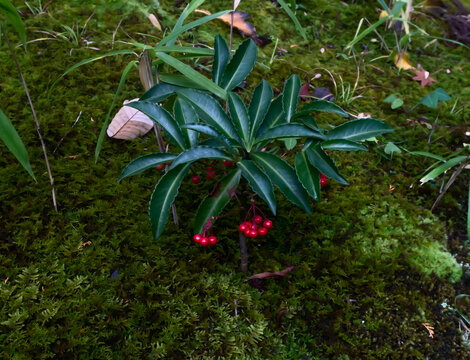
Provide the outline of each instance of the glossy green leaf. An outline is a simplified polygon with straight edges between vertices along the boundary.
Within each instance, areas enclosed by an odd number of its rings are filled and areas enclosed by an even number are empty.
[[[214,43],[214,57],[212,69],[212,78],[213,82],[220,86],[222,78],[229,60],[230,54],[228,46],[224,39],[220,35],[216,35]]]
[[[308,200],[308,193],[307,193],[298,179],[294,170],[288,163],[277,156],[269,153],[261,152],[254,152],[251,156],[264,170],[272,183],[277,186],[287,199],[308,213],[311,214],[310,206]]]
[[[188,149],[179,154],[173,161],[170,167],[172,169],[182,164],[189,163],[202,159],[213,159],[232,160],[232,158],[228,156],[226,152],[221,151],[221,150],[205,146],[196,146],[196,147]]]
[[[319,100],[310,102],[304,106],[295,114],[294,118],[315,112],[324,112],[331,113],[339,115],[343,117],[349,117],[348,113],[347,113],[340,107],[332,102],[324,100]]]
[[[263,79],[259,85],[255,88],[249,107],[249,115],[251,122],[250,141],[254,140],[255,135],[260,127],[270,107],[273,95],[273,91],[269,83]]]
[[[202,90],[206,90],[206,88],[190,78],[186,76],[177,74],[161,74],[160,73],[159,78],[161,82],[177,86],[181,88],[190,88]]]
[[[304,115],[302,116],[297,118],[297,121],[301,122],[310,128],[317,131],[321,132],[323,131],[318,125],[313,117],[308,115]]]
[[[241,169],[243,177],[248,181],[250,185],[254,192],[258,194],[268,205],[272,213],[276,216],[276,201],[275,197],[272,183],[266,175],[253,161],[249,160],[243,160],[237,163],[238,167]]]
[[[267,130],[274,126],[286,123],[286,118],[285,114],[283,110],[283,106],[282,102],[283,100],[282,95],[272,101],[269,108],[267,113],[260,127],[257,132],[257,135],[261,135]]]
[[[205,93],[191,89],[183,89],[178,91],[178,95],[190,102],[202,120],[212,126],[229,139],[233,139],[239,142],[241,141],[233,125],[219,103],[211,96]]]
[[[339,172],[333,160],[324,152],[319,143],[315,146],[311,146],[307,149],[305,151],[311,164],[322,173],[329,178],[331,178],[345,185],[350,185],[347,181]]]
[[[248,112],[243,101],[238,94],[229,91],[228,98],[228,106],[231,118],[239,136],[243,141],[248,151],[252,150],[251,149],[250,140],[250,133],[251,123],[249,117]]]
[[[198,121],[198,116],[196,112],[189,102],[179,97],[175,101],[173,109],[174,117],[176,121],[179,125],[181,127],[188,124],[196,124]],[[186,128],[182,131],[189,145],[193,147],[197,145],[199,140],[199,136],[198,132]]]
[[[164,109],[158,105],[147,101],[134,101],[136,102],[131,102],[126,105],[127,106],[134,108],[140,111],[146,115],[152,120],[161,126],[167,136],[172,143],[178,147],[183,150],[189,147],[184,136],[175,119]]]
[[[95,152],[95,164],[98,160],[99,156],[106,132],[110,120],[111,114],[121,90],[125,83],[125,81],[129,73],[137,62],[138,61],[132,61],[128,63],[123,72],[117,89],[113,96],[113,100],[109,108],[104,122],[100,131]]]
[[[461,162],[469,159],[469,157],[465,156],[458,156],[448,160],[431,171],[422,178],[420,180],[421,184],[423,184],[432,179],[434,179],[446,171],[455,166],[461,163]]]
[[[158,165],[171,161],[175,159],[177,155],[170,153],[151,153],[139,157],[131,161],[123,170],[118,178],[117,182],[119,182],[125,178],[131,176],[139,174],[145,171],[145,170],[153,168]]]
[[[163,232],[169,217],[170,208],[178,193],[180,185],[190,168],[190,164],[182,165],[169,171],[162,176],[156,186],[152,194],[149,205],[149,215],[153,234],[155,239],[158,239]]]
[[[303,186],[309,194],[314,200],[319,201],[320,199],[320,172],[309,163],[308,157],[305,151],[300,151],[295,157],[295,170],[299,179]]]
[[[283,110],[285,114],[286,121],[290,122],[291,118],[295,112],[299,103],[300,99],[299,93],[300,95],[301,83],[300,79],[296,74],[291,75],[285,85],[283,95],[282,93],[283,103]]]
[[[289,124],[284,124],[276,126],[266,131],[262,134],[256,138],[256,142],[260,142],[266,140],[282,138],[297,137],[305,137],[319,139],[324,139],[324,135],[319,132],[312,129],[304,125],[295,123],[291,123]]]
[[[140,101],[154,102],[154,103],[163,101],[173,94],[178,90],[182,88],[181,87],[165,83],[160,83],[155,85],[148,90],[140,97]]]
[[[34,180],[36,180],[30,163],[28,154],[26,149],[20,137],[16,131],[14,127],[8,118],[0,108],[0,138],[11,152],[15,156],[19,162],[30,175]]]
[[[366,119],[360,119],[347,122],[334,128],[328,132],[327,136],[327,140],[340,139],[348,140],[353,141],[358,141],[363,140],[386,133],[392,132],[393,128],[389,126],[378,120],[368,118]]]
[[[257,48],[253,40],[251,38],[242,42],[236,51],[232,59],[227,66],[222,78],[221,87],[227,91],[230,91],[240,84],[251,72],[255,64],[257,56]]]
[[[336,139],[334,140],[328,140],[321,143],[321,146],[325,151],[326,149],[331,150],[352,151],[366,151],[367,149],[364,145],[348,140],[340,139]]]
[[[290,8],[288,4],[283,0],[279,0],[281,1],[277,1],[282,8],[288,15],[294,23],[295,26],[298,32],[300,33],[304,40],[308,40],[305,32],[303,28],[294,13]]]
[[[209,125],[205,124],[191,124],[187,125],[183,125],[182,128],[188,129],[213,137],[214,139],[219,145],[222,144],[227,150],[233,154],[235,153],[235,151],[232,145],[228,139],[217,131],[215,128]]]
[[[235,191],[240,181],[241,170],[237,169],[234,169],[221,179],[216,185],[212,193],[210,194],[202,201],[197,210],[194,221],[194,233],[201,233],[204,225],[212,216],[218,216],[231,199],[235,194]]]
[[[18,33],[23,44],[27,43],[26,42],[26,32],[25,27],[16,9],[13,5],[9,0],[0,0],[0,13],[5,15],[7,20],[15,29]],[[31,172],[30,175],[34,177]]]
[[[162,52],[157,52],[156,56],[164,62],[192,80],[192,81],[197,83],[208,91],[223,99],[227,99],[227,92],[200,73],[172,56]]]

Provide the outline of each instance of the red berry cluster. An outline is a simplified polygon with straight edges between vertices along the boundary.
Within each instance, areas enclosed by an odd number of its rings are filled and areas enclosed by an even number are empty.
[[[213,218],[212,218],[204,225],[202,234],[195,234],[193,237],[193,241],[203,246],[211,246],[216,244],[217,240],[216,236],[214,236],[212,232]],[[210,236],[209,233],[209,229],[210,231]]]
[[[209,180],[216,180],[216,176],[214,171],[214,167],[212,166],[208,166],[207,168],[206,179]],[[193,184],[197,184],[200,183],[201,179],[199,175],[193,175],[191,179],[191,180]],[[232,166],[234,162],[226,160],[224,162],[224,165],[228,168]]]
[[[266,236],[268,232],[268,229],[272,228],[273,224],[271,220],[267,219],[259,208],[253,202],[245,218],[245,221],[241,224],[240,224],[238,228],[240,232],[244,233],[245,237],[256,238],[259,236]],[[262,215],[257,215],[255,211],[259,211]],[[251,221],[248,220],[251,213],[252,217]]]
[[[161,170],[166,166],[164,165],[169,165],[167,166],[171,165],[172,162],[168,162],[165,164],[160,164],[154,167],[156,168],[154,169]]]
[[[324,174],[320,173],[320,184],[322,188],[324,186],[327,185],[328,179]]]

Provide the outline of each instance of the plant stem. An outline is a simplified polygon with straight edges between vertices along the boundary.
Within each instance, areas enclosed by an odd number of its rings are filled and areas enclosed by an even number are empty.
[[[239,236],[240,250],[241,260],[240,264],[242,273],[247,275],[248,271],[248,256],[246,243],[246,239],[245,235],[241,232],[240,231]]]
[[[56,200],[54,178],[53,178],[49,162],[45,145],[40,131],[40,127],[35,110],[25,81],[18,61],[15,54],[14,50],[5,31],[2,26],[2,32],[7,43],[12,57],[15,63],[23,86],[31,108],[34,120],[36,125],[36,129],[42,148],[49,177],[51,186],[52,196],[53,205],[56,212],[58,211]]]

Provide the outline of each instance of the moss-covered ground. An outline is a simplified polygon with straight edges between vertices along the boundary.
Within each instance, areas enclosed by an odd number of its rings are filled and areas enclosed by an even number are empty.
[[[305,9],[296,11],[309,40],[302,40],[284,11],[267,1],[241,1],[240,10],[249,12],[259,35],[269,34],[274,42],[259,49],[259,62],[240,94],[246,94],[264,77],[279,94],[285,80],[294,72],[305,82],[322,73],[311,85],[328,87],[336,97],[336,102],[351,113],[368,113],[394,127],[395,132],[368,144],[369,152],[334,154],[337,164],[351,184],[347,187],[330,181],[310,217],[279,196],[278,214],[268,238],[248,241],[250,273],[281,270],[292,264],[296,269],[283,278],[248,282],[239,270],[238,221],[241,210],[235,201],[226,210],[233,213],[214,224],[220,243],[207,249],[191,243],[195,204],[212,189],[209,180],[195,186],[186,178],[176,204],[181,226],[169,222],[162,238],[153,241],[147,215],[147,202],[161,172],[150,171],[116,184],[117,176],[132,158],[159,149],[152,133],[130,142],[106,138],[97,163],[93,159],[98,135],[126,64],[135,56],[111,56],[76,69],[51,86],[71,66],[84,59],[118,49],[132,48],[123,42],[135,41],[151,43],[163,35],[146,19],[146,13],[156,13],[164,29],[172,28],[184,6],[168,0],[124,1],[112,0],[51,2],[44,14],[29,14],[24,1],[14,3],[23,12],[29,40],[39,39],[16,51],[37,112],[55,180],[59,212],[53,210],[49,182],[30,109],[5,42],[0,47],[0,107],[13,122],[28,150],[38,182],[31,180],[4,145],[0,146],[0,359],[467,359],[470,351],[453,304],[456,294],[468,292],[469,278],[466,225],[468,173],[462,173],[434,213],[429,210],[439,192],[439,182],[419,186],[419,177],[433,161],[401,152],[388,159],[381,155],[388,140],[411,151],[428,151],[445,156],[470,141],[465,135],[469,124],[470,74],[469,49],[451,46],[420,36],[413,36],[408,56],[414,65],[420,63],[438,81],[424,88],[411,79],[411,72],[400,71],[384,56],[388,53],[370,35],[355,47],[356,58],[342,56],[361,18],[378,19],[375,1],[298,1]],[[228,26],[215,20],[181,36],[183,44],[202,42],[211,45],[217,32],[228,38]],[[434,110],[419,106],[409,111],[423,96],[439,86],[453,97]],[[432,35],[446,36],[446,25],[418,10],[413,20]],[[132,71],[117,102],[138,97],[143,91],[137,71]],[[383,100],[393,92],[403,98],[405,109],[392,110]],[[213,12],[228,8],[231,2],[208,0],[200,7]],[[75,29],[78,41],[53,38],[53,33],[64,32],[63,24]],[[321,126],[341,123],[341,118],[323,114],[316,119]],[[341,90],[355,85],[358,60],[360,75],[355,100]],[[429,127],[439,117],[428,149]],[[393,32],[386,32],[386,42],[393,45]],[[13,44],[20,43],[15,33],[8,32]],[[422,323],[435,327],[433,338]],[[276,38],[279,49],[270,63]],[[234,46],[243,39],[235,32]],[[336,89],[326,69],[336,78]],[[30,0],[29,4],[37,7],[41,2]],[[71,128],[80,111],[80,120]]]

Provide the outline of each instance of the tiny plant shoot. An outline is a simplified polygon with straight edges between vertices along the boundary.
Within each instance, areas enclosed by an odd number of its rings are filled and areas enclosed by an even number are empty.
[[[235,195],[250,206],[246,218],[239,226],[242,257],[242,271],[247,272],[246,250],[245,237],[266,236],[274,221],[264,215],[254,202],[256,196],[267,205],[273,216],[276,215],[276,199],[274,193],[274,185],[291,202],[311,215],[309,197],[319,201],[321,184],[325,186],[327,177],[347,186],[347,181],[340,173],[334,162],[325,150],[357,151],[367,149],[359,141],[393,131],[391,127],[375,119],[361,119],[349,121],[328,130],[319,127],[311,114],[316,111],[334,113],[347,119],[348,115],[342,108],[328,101],[314,101],[298,109],[301,81],[297,75],[293,75],[286,81],[283,93],[273,99],[273,91],[269,83],[264,80],[256,86],[248,106],[234,90],[252,71],[257,57],[257,47],[251,39],[242,42],[231,58],[225,39],[218,35],[215,39],[212,72],[212,81],[227,93],[226,99],[216,98],[208,92],[161,83],[148,90],[140,100],[127,105],[143,112],[160,126],[173,146],[173,152],[146,154],[130,162],[123,170],[118,181],[171,161],[168,171],[159,180],[150,199],[149,214],[153,235],[156,240],[160,237],[168,220],[171,205],[175,200],[180,186],[190,170],[191,166],[204,161],[225,160],[225,175],[220,178],[209,168],[205,178],[216,183],[214,189],[198,206],[194,219],[194,241],[204,246],[213,245],[219,240],[212,233],[212,224]],[[289,138],[303,139],[292,164],[276,154],[276,141]],[[172,95],[176,96],[172,114],[158,104]],[[194,187],[202,180],[198,175],[190,175]],[[239,189],[249,189],[242,193]]]

